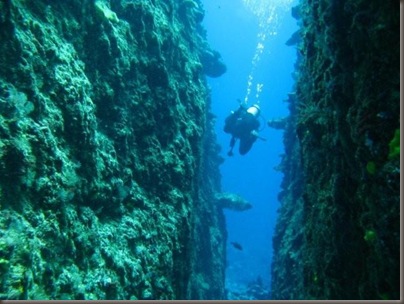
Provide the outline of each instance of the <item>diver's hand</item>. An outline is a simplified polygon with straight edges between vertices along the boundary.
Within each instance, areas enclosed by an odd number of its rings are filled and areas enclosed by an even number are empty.
[[[260,136],[258,132],[256,130],[252,130],[254,131],[251,131],[251,135],[255,137],[264,141],[266,141],[266,138]]]
[[[259,135],[257,131],[256,130],[252,130],[251,133],[252,136],[259,138]]]

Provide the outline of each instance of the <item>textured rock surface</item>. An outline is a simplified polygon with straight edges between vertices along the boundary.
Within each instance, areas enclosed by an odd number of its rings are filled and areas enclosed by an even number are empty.
[[[361,0],[327,1],[303,1],[293,14],[300,12],[301,42],[298,46],[299,56],[296,93],[289,96],[291,117],[286,126],[284,139],[286,152],[280,167],[285,174],[280,195],[281,206],[274,240],[274,259],[272,271],[272,299],[381,299],[398,300],[400,287],[400,193],[399,189],[400,171],[399,148],[396,134],[400,124],[399,25],[399,4],[391,1],[365,1]]]
[[[214,193],[220,191],[217,149],[212,128],[212,117],[209,113],[209,98],[203,72],[207,68],[217,77],[226,70],[217,55],[207,59],[206,54],[216,54],[208,47],[200,22],[204,15],[198,1],[180,0],[148,1],[92,1],[86,0],[50,1],[42,0],[32,1],[4,0],[0,3],[0,229],[0,299],[220,299],[224,297],[225,234],[222,210],[214,204]]]

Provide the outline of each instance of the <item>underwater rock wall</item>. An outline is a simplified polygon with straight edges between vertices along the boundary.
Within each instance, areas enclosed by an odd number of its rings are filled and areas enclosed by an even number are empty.
[[[224,220],[221,207],[215,204],[215,194],[220,191],[219,157],[213,130],[213,119],[205,76],[219,77],[226,69],[217,52],[210,49],[200,23],[204,15],[200,2],[187,0],[117,1],[99,0],[37,1],[1,0],[0,8],[0,299],[222,299],[224,295],[225,239]]]
[[[297,46],[298,56],[295,93],[289,95],[290,118],[285,129],[284,140],[286,153],[282,160],[281,167],[285,175],[280,195],[281,207],[273,241],[274,249],[274,259],[272,267],[272,299],[369,299],[398,300],[400,296],[400,156],[400,83],[399,4],[391,1],[378,1],[350,0],[340,1],[322,0],[318,1],[302,0],[292,13],[300,22],[300,42]]]

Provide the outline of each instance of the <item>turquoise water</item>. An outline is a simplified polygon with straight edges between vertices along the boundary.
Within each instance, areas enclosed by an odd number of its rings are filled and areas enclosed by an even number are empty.
[[[227,72],[219,78],[210,78],[209,82],[212,92],[212,111],[217,117],[216,132],[225,162],[221,167],[223,191],[236,193],[248,200],[254,207],[246,212],[225,211],[228,234],[226,285],[229,290],[242,289],[260,276],[266,289],[270,289],[270,268],[272,256],[272,237],[279,205],[277,197],[283,175],[274,168],[280,164],[280,155],[284,153],[281,130],[272,129],[266,126],[266,120],[288,116],[286,100],[289,92],[293,91],[293,80],[292,75],[296,58],[296,48],[284,44],[298,28],[297,22],[291,15],[290,8],[297,4],[291,1],[204,0],[203,2],[206,13],[203,25],[207,30],[208,40],[212,47],[220,52],[227,67]],[[237,99],[248,104],[259,103],[262,113],[260,134],[266,141],[258,140],[248,154],[244,156],[239,155],[236,144],[234,157],[227,157],[230,136],[223,132],[224,121],[229,112],[239,107]],[[238,250],[229,244],[234,241],[242,244],[243,250]],[[259,14],[261,7],[270,14],[264,16]]]

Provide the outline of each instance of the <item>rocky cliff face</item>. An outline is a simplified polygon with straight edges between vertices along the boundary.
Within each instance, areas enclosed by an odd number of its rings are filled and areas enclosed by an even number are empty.
[[[222,210],[215,202],[215,195],[220,189],[218,165],[221,161],[217,154],[205,76],[219,77],[226,69],[217,53],[209,48],[200,24],[204,13],[199,2],[188,0],[116,1],[100,0],[36,1],[2,0],[0,4],[0,148],[0,299],[220,299],[224,297],[225,234]]]
[[[291,116],[286,126],[284,139],[286,150],[281,166],[285,174],[283,189],[279,197],[282,204],[273,243],[275,252],[272,273],[272,299],[399,299],[400,249],[400,165],[399,130],[400,126],[399,13],[398,3],[385,1],[303,1],[292,11],[301,24],[298,52],[299,57],[296,90],[289,98]]]

